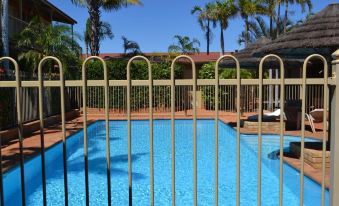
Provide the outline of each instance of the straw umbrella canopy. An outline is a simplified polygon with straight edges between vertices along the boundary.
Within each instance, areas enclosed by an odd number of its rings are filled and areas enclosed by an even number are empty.
[[[272,41],[265,37],[261,37],[255,42],[251,44],[247,47],[242,50],[238,52],[230,53],[234,56],[239,60],[240,66],[241,68],[248,69],[258,69],[260,63],[261,57],[256,57],[252,55],[255,51],[259,49],[265,45],[270,43]],[[279,63],[277,59],[271,58],[273,59],[269,58],[264,66],[267,68],[275,67],[275,68],[279,67]],[[302,62],[302,60],[294,59],[282,59],[284,60],[284,64],[292,67],[298,65]],[[233,67],[235,66],[235,62],[233,60],[229,59],[225,59],[225,60],[221,62],[221,66],[226,67]]]
[[[332,53],[338,49],[339,45],[339,3],[329,5],[324,9],[318,13],[311,17],[303,23],[295,27],[290,31],[284,34],[278,38],[253,52],[254,56],[261,56],[265,54],[272,53],[276,54],[282,57],[289,58],[295,58],[299,59],[315,53],[322,54],[330,60]]]

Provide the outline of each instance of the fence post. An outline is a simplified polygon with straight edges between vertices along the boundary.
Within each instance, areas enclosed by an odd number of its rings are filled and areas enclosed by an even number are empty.
[[[332,66],[332,76],[335,86],[333,86],[332,94],[333,94],[331,101],[331,122],[330,131],[331,153],[330,155],[331,159],[331,175],[330,184],[331,182],[330,198],[331,206],[336,206],[339,201],[339,145],[339,118],[339,108],[335,106],[339,105],[339,87],[338,89],[339,82],[339,78],[336,77],[336,74],[339,74],[339,49],[332,55],[333,59]]]

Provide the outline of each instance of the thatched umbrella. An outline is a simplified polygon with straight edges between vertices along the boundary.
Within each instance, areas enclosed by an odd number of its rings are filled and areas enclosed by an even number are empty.
[[[231,53],[234,56],[239,60],[240,66],[241,68],[248,69],[258,69],[261,58],[262,57],[256,57],[252,55],[255,51],[259,49],[265,45],[270,43],[272,41],[265,37],[261,37],[255,42],[249,45],[244,49],[237,52]],[[294,59],[283,59],[284,61],[284,65],[288,67],[292,67],[299,66],[303,61],[304,60]],[[273,59],[268,59],[266,65],[265,63],[265,68],[278,68],[279,64],[277,60],[272,58]],[[235,63],[234,61],[229,59],[225,59],[225,60],[221,62],[221,66],[226,67],[235,67]]]
[[[339,3],[329,5],[324,9],[307,20],[303,23],[295,27],[290,31],[284,34],[275,40],[267,44],[263,48],[257,49],[254,53],[255,56],[261,56],[265,54],[272,53],[279,55],[286,58],[295,58],[299,59],[304,58],[309,55],[315,53],[322,54],[330,60],[331,55],[339,46]]]

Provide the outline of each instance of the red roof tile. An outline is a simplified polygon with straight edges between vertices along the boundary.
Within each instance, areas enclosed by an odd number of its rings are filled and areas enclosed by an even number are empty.
[[[197,63],[204,63],[213,61],[217,61],[217,59],[221,56],[219,52],[210,52],[210,54],[208,56],[206,52],[200,52],[202,53],[194,54],[189,54],[190,57]],[[102,58],[124,58],[124,54],[122,53],[103,53],[99,55]],[[157,53],[143,53],[144,56],[149,57],[168,57],[169,55],[169,53],[165,52],[161,52]],[[86,56],[87,55],[83,55],[84,59]]]

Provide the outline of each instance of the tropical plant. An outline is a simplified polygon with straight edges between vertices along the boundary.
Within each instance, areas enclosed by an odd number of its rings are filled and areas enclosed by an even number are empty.
[[[138,0],[71,0],[71,2],[79,6],[86,7],[87,7],[89,15],[91,22],[90,37],[90,45],[91,55],[96,56],[99,54],[100,48],[100,38],[101,10],[108,11],[110,11],[117,10],[123,7],[126,7],[130,5],[135,5],[140,4],[142,3]]]
[[[137,42],[130,40],[129,40],[124,36],[122,36],[124,52],[125,56],[127,54],[138,54],[142,53],[140,49],[140,47]]]
[[[225,52],[224,34],[224,30],[226,30],[228,26],[229,22],[230,19],[235,17],[237,13],[237,8],[233,0],[225,0],[223,1],[217,1],[213,6],[212,13],[214,20],[218,22],[220,27],[220,45],[222,54],[226,53]]]
[[[282,31],[284,26],[283,22],[273,22],[273,26],[271,29],[271,26],[266,24],[265,20],[261,17],[260,16],[256,16],[253,20],[249,21],[249,32],[247,38],[248,36],[248,44],[253,43],[259,39],[259,38],[264,37],[268,39],[276,39],[277,37],[278,31]],[[246,42],[246,35],[244,30],[239,36],[238,41],[239,44],[242,44]],[[294,26],[292,21],[288,19],[287,26],[287,31],[288,31]],[[271,36],[271,31],[272,33],[273,36]]]
[[[198,39],[193,38],[191,42],[191,40],[188,36],[184,36],[176,35],[173,37],[177,40],[177,44],[173,44],[168,47],[169,54],[170,53],[179,53],[183,54],[198,53],[200,52],[199,47],[200,47],[200,43]]]
[[[215,94],[213,90],[213,86],[205,86],[201,89],[203,97],[205,108],[214,109],[215,105]],[[211,63],[204,64],[200,70],[199,71],[199,79],[214,79],[215,77],[215,62],[211,62]],[[229,103],[222,103],[222,101],[219,101],[219,109],[224,110],[228,109],[226,105],[232,105],[232,101],[235,101],[232,97],[236,96],[236,88],[234,85],[233,90],[229,91],[230,92],[234,91],[231,95],[231,93],[227,93],[221,89],[220,91],[219,89],[219,96],[227,96],[223,100]],[[236,78],[237,72],[235,68],[220,68],[219,71],[219,78],[222,79],[234,79]],[[254,70],[250,71],[250,70],[241,69],[240,71],[240,75],[242,79],[249,79],[254,78],[255,74]],[[241,105],[243,105],[243,98],[241,98]]]
[[[245,23],[245,35],[244,33],[245,39],[245,46],[247,46],[248,45],[250,36],[249,35],[249,30],[250,18],[251,18],[257,15],[263,15],[267,14],[268,9],[266,5],[264,4],[263,0],[238,0],[238,5],[240,14],[243,19]]]
[[[276,35],[273,32],[274,23],[276,15],[276,7],[280,0],[265,0],[265,2],[267,6],[267,14],[269,18],[269,27],[270,39],[274,39],[272,38]]]
[[[114,34],[112,32],[111,25],[107,22],[100,21],[100,25],[99,40],[101,41],[107,38],[109,39],[113,39],[114,38]],[[84,34],[84,38],[86,49],[86,53],[88,57],[89,51],[89,50],[91,39],[91,28],[92,28],[91,24],[91,20],[89,19],[87,19],[86,25],[86,29]]]
[[[295,3],[301,6],[302,10],[302,12],[305,12],[305,7],[307,6],[310,14],[313,7],[312,0],[283,0],[285,5],[285,9],[284,26],[284,33],[286,32],[287,28],[288,17],[289,9],[289,4],[293,4]]]
[[[77,67],[80,60],[81,48],[77,42],[73,39],[72,34],[70,27],[63,25],[55,24],[57,25],[46,25],[39,17],[35,17],[23,31],[19,34],[16,47],[20,48],[21,53],[19,53],[19,60],[25,62],[25,68],[29,67],[32,72],[36,72],[36,70],[41,59],[45,56],[55,56],[61,60],[68,75],[74,75],[78,69]],[[51,73],[53,69],[52,64],[49,68]],[[68,71],[73,68],[75,71]],[[75,37],[79,38],[77,34]]]
[[[106,62],[109,73],[109,79],[116,80],[126,80],[126,73],[127,59],[115,59],[114,61],[108,60]],[[170,97],[171,99],[170,87],[158,87],[156,92],[153,97],[153,108],[170,108]],[[152,63],[152,71],[153,79],[169,79],[171,74],[171,61],[163,62]],[[148,107],[148,98],[143,98],[148,95],[148,88],[143,89],[132,89],[131,102],[131,108],[144,108]],[[131,66],[131,79],[148,80],[148,70],[147,63],[142,61],[136,61]],[[114,94],[116,98],[110,100],[112,109],[120,110],[124,110],[126,103],[126,98],[124,98],[126,94],[125,88],[114,88]],[[102,65],[99,61],[88,62],[87,73],[88,79],[103,79],[103,72]],[[93,102],[94,105],[99,107],[103,105],[103,101],[104,99],[102,95],[104,93],[99,93],[93,91],[88,91],[89,93],[88,98],[88,102]],[[179,79],[183,78],[183,74],[184,68],[182,65],[175,65],[175,78]],[[180,102],[179,93],[177,91],[175,100]],[[93,92],[93,96],[89,94]],[[94,97],[96,101],[92,101]]]
[[[205,38],[207,42],[207,55],[209,55],[210,48],[210,44],[212,40],[213,36],[213,34],[211,30],[211,25],[212,23],[214,28],[216,26],[216,22],[213,17],[212,12],[213,4],[211,3],[206,3],[204,7],[196,6],[191,10],[191,14],[194,14],[199,13],[197,14],[198,20],[198,22],[203,32],[204,30],[205,34]]]

